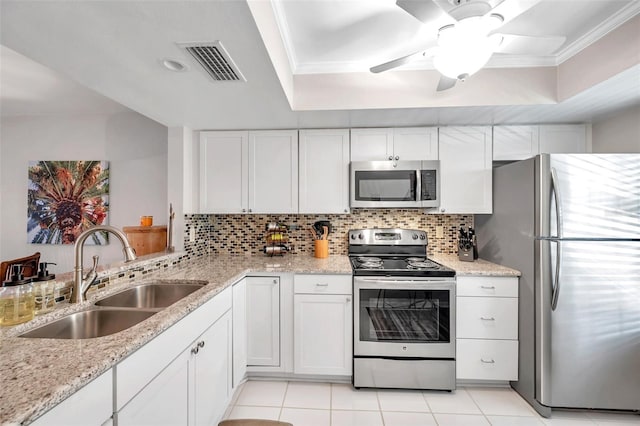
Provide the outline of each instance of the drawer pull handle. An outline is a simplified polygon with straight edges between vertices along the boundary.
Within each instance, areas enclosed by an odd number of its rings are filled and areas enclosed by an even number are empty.
[[[316,286],[321,287],[328,287],[329,284],[327,283],[316,283]]]
[[[483,289],[491,290],[495,290],[495,286],[489,286],[481,285],[480,287]]]
[[[495,360],[494,359],[486,360],[483,358],[481,358],[481,362],[483,363],[490,364],[495,364]]]
[[[493,317],[480,317],[481,320],[486,321],[495,321],[495,318]]]

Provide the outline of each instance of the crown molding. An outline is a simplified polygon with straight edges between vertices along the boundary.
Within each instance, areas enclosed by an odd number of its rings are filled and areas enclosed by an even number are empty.
[[[599,25],[560,51],[556,56],[556,66],[561,64],[603,37],[640,13],[640,1],[634,0],[604,21]]]
[[[270,2],[276,19],[275,19],[280,32],[283,43],[292,73],[295,74],[298,72],[298,63],[293,44],[291,34],[283,7],[280,1],[271,0]]]

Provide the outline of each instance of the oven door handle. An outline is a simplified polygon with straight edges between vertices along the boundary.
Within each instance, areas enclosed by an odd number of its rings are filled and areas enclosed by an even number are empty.
[[[455,284],[455,281],[452,279],[424,279],[420,280],[408,279],[395,279],[365,278],[361,278],[357,280],[359,281],[369,283],[394,284],[416,283],[417,284],[443,284],[450,283]]]
[[[388,279],[367,279],[359,278],[354,281],[354,288],[358,290],[361,289],[373,289],[396,290],[447,290],[455,292],[456,283],[455,280],[450,279],[440,280],[416,280],[404,279],[400,280]]]

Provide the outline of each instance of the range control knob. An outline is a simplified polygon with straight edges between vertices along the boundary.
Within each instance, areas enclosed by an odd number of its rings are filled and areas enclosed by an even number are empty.
[[[351,239],[353,240],[357,239],[356,238],[355,234],[351,234]]]
[[[358,236],[358,237],[360,240],[364,239],[364,237],[362,233],[361,232]]]
[[[426,239],[426,235],[425,234],[421,234],[420,237],[421,240],[425,240]]]
[[[418,239],[418,235],[417,234],[413,234],[412,237],[413,240],[417,240]]]

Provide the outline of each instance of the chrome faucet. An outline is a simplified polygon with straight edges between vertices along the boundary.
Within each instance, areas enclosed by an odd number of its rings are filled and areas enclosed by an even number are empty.
[[[83,247],[86,240],[89,236],[97,232],[104,231],[114,234],[120,241],[122,245],[125,258],[125,263],[136,259],[135,251],[131,246],[125,234],[117,228],[106,225],[99,225],[88,229],[81,233],[76,240],[74,247],[75,256],[74,283],[71,294],[70,303],[80,303],[86,300],[86,294],[89,289],[97,277],[97,269],[99,257],[97,255],[93,256],[93,266],[86,276],[83,276]]]

